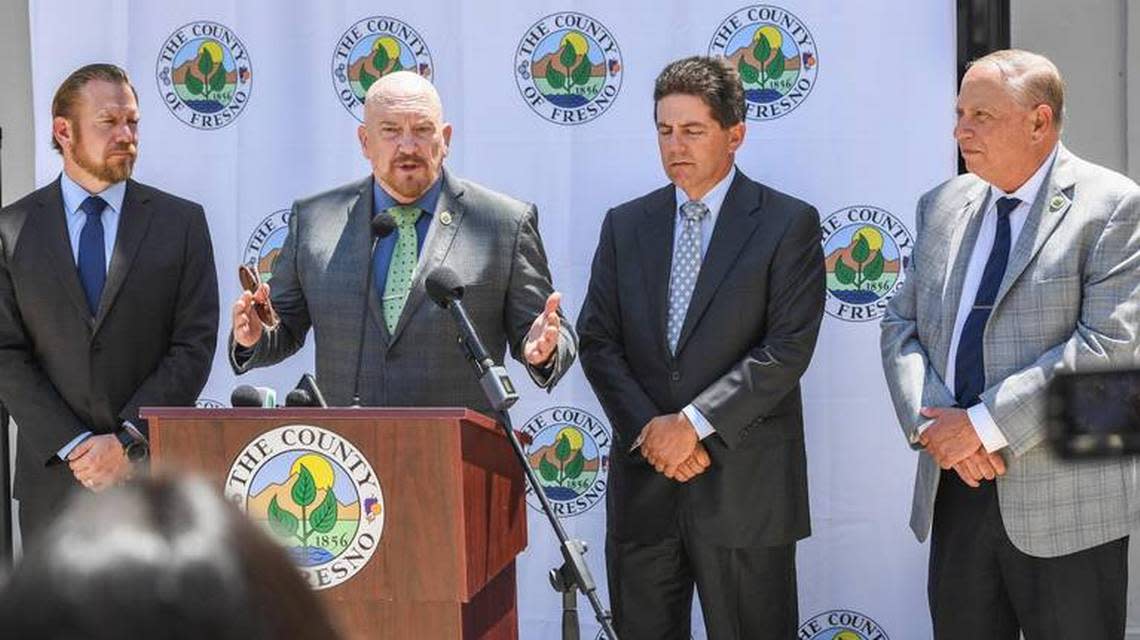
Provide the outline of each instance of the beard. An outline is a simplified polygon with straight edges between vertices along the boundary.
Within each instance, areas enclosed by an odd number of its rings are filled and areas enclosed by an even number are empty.
[[[72,149],[73,160],[80,168],[101,181],[111,183],[118,183],[130,178],[137,155],[137,150],[134,144],[117,145],[109,151],[114,152],[129,152],[130,156],[117,156],[110,161],[97,159],[87,154],[80,135],[78,127],[76,127]]]
[[[430,159],[415,155],[406,154],[394,158],[388,170],[381,181],[388,186],[400,196],[409,200],[413,200],[421,196],[428,190],[438,177],[439,173],[438,167],[433,171]],[[418,171],[411,176],[402,172],[396,167],[405,163],[417,165]]]

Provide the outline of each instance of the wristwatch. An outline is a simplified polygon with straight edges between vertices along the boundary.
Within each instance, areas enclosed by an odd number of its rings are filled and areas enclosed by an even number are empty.
[[[126,456],[131,462],[138,462],[146,459],[149,454],[149,443],[147,439],[137,427],[129,421],[124,421],[115,435],[122,445]]]

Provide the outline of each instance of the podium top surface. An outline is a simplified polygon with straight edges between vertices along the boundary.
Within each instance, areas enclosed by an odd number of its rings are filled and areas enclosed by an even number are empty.
[[[315,419],[356,420],[399,419],[454,419],[465,420],[492,429],[496,429],[496,421],[481,413],[462,407],[399,407],[391,408],[369,407],[333,407],[325,408],[303,407],[255,408],[141,407],[140,416],[145,419],[155,418],[180,420],[189,419],[209,420],[256,419]]]

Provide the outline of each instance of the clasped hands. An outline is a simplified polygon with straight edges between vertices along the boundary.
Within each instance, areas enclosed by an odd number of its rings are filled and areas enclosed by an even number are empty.
[[[1006,466],[1000,453],[988,453],[964,410],[957,408],[946,408],[924,407],[921,411],[922,416],[933,419],[933,423],[919,435],[919,442],[943,470],[954,469],[967,485],[977,488],[982,480],[991,480],[1006,473]]]
[[[643,428],[639,438],[642,455],[659,472],[671,479],[680,482],[686,482],[707,470],[711,463],[708,452],[698,438],[695,428],[682,412],[654,417]]]
[[[86,489],[99,492],[129,478],[133,469],[118,438],[112,434],[101,434],[87,437],[71,451],[68,457],[69,467],[75,477]]]

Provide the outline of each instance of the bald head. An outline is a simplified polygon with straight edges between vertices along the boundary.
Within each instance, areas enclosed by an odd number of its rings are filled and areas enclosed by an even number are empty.
[[[437,120],[442,122],[443,118],[442,102],[433,84],[421,75],[410,71],[399,71],[385,75],[372,84],[366,94],[364,108],[366,121],[369,117],[369,113],[378,109],[401,108],[415,108],[431,114]]]
[[[438,92],[428,80],[413,72],[401,71],[383,76],[368,88],[364,106],[364,124],[359,127],[358,134],[363,154],[371,163],[374,177],[381,187],[399,203],[409,204],[417,200],[439,179],[451,136],[451,126],[443,121],[443,110]]]

